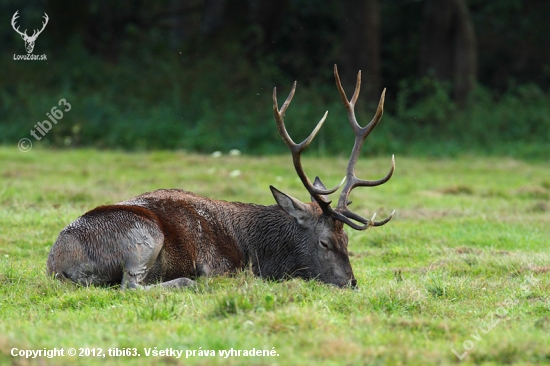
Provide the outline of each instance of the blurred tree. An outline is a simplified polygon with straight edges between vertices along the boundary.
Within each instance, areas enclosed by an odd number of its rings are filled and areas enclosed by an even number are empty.
[[[475,87],[477,64],[476,35],[466,0],[426,0],[424,7],[424,18],[422,28],[420,55],[420,70],[422,74],[433,73],[433,76],[439,80],[450,80],[453,85],[453,92],[455,100],[460,104],[464,104],[469,94]]]
[[[482,0],[468,0],[476,28],[480,53],[479,62],[479,81],[485,85],[503,92],[516,84],[535,83],[544,88],[550,87],[550,49],[547,37],[550,32],[550,1],[546,0],[493,0],[489,2]]]
[[[362,70],[362,94],[363,98],[370,101],[376,100],[380,97],[381,73],[381,49],[380,45],[381,31],[381,26],[380,5],[379,0],[345,0],[342,4],[344,8],[342,13],[341,26],[343,30],[343,51],[341,57],[342,66],[341,70],[345,70],[341,76],[348,89],[356,83],[356,70]]]
[[[50,0],[48,6],[45,10],[51,14],[56,14],[49,26],[50,30],[53,39],[64,39],[72,37],[78,38],[79,40],[86,39],[90,24],[90,20],[89,1],[85,0],[78,2],[68,2],[61,0]]]
[[[280,2],[281,5],[272,11],[279,14],[270,16],[277,18],[277,26],[273,28],[273,35],[269,37],[271,41],[263,56],[273,57],[279,68],[293,79],[299,79],[306,83],[322,77],[331,80],[331,69],[327,66],[333,64],[338,60],[337,51],[341,43],[342,36],[339,25],[339,17],[341,6],[341,2],[337,0],[326,0],[321,3],[304,0],[288,0],[288,2]]]
[[[251,17],[252,21],[261,29],[260,39],[267,50],[273,47],[275,42],[274,39],[275,34],[279,31],[281,24],[282,17],[284,17],[286,12],[289,0],[271,1],[253,0],[249,0]]]

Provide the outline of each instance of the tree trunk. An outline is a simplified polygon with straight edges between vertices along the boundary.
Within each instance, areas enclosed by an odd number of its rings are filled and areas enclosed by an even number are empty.
[[[476,81],[477,63],[476,38],[473,23],[465,0],[426,0],[424,10],[424,19],[422,33],[420,56],[420,70],[422,75],[432,72],[435,78],[439,80],[450,80],[453,84],[453,94],[456,101],[460,104],[464,105],[469,94],[473,89]]]
[[[344,35],[344,46],[341,61],[343,67],[340,68],[342,76],[346,89],[354,87],[356,74],[357,70],[362,70],[362,94],[367,100],[376,102],[380,96],[381,89],[380,32],[381,21],[380,16],[380,5],[379,0],[364,0],[360,1],[352,0],[346,0],[342,3],[344,7],[343,12],[342,26]]]
[[[253,22],[259,25],[262,30],[262,41],[267,50],[273,47],[273,36],[278,30],[282,18],[287,15],[286,11],[289,1],[287,0],[272,1],[258,0],[249,1],[251,17]]]

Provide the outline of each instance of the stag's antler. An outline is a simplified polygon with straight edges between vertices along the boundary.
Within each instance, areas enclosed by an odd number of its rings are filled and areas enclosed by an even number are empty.
[[[369,226],[380,226],[385,224],[391,220],[395,211],[386,219],[380,222],[373,222],[376,213],[371,220],[366,219],[350,211],[347,206],[349,194],[355,187],[362,186],[366,186],[370,187],[380,185],[388,181],[393,174],[395,167],[395,160],[392,154],[392,161],[390,170],[384,178],[377,180],[361,180],[357,178],[354,171],[361,149],[366,138],[381,120],[383,113],[383,107],[386,89],[383,90],[375,115],[369,124],[365,127],[360,127],[356,119],[354,109],[355,104],[359,96],[361,80],[361,71],[358,72],[356,87],[352,98],[348,101],[346,94],[342,87],[336,65],[334,67],[334,73],[337,87],[343,103],[346,108],[348,114],[348,118],[355,135],[355,140],[346,173],[346,183],[340,196],[336,210],[346,217],[361,222],[364,226],[352,226],[359,230],[365,229]]]
[[[297,82],[295,81],[289,95],[279,111],[276,95],[276,87],[273,91],[273,107],[274,115],[279,133],[285,143],[289,148],[291,152],[295,169],[302,182],[308,191],[323,208],[327,202],[322,196],[336,192],[344,182],[344,180],[337,186],[334,188],[329,190],[325,190],[315,187],[308,178],[301,164],[301,153],[306,149],[322,126],[328,114],[327,110],[313,131],[303,142],[296,144],[289,135],[285,128],[284,119],[284,115],[295,93]]]
[[[363,128],[358,125],[355,115],[354,107],[359,95],[361,79],[361,72],[359,71],[355,90],[351,100],[349,102],[341,85],[336,65],[334,71],[337,87],[348,114],[349,121],[355,134],[355,141],[348,165],[345,179],[336,187],[329,190],[324,190],[314,186],[305,173],[301,164],[301,153],[308,146],[320,129],[327,116],[328,110],[309,137],[299,144],[294,143],[286,130],[284,123],[284,115],[293,97],[296,87],[296,82],[281,109],[279,111],[276,96],[276,87],[273,92],[273,109],[276,122],[279,133],[291,152],[295,169],[302,182],[315,201],[320,205],[324,214],[342,222],[357,230],[364,230],[371,226],[381,226],[390,221],[395,211],[383,221],[375,222],[374,217],[370,220],[364,218],[348,209],[350,191],[359,186],[376,186],[387,182],[391,177],[395,168],[395,161],[393,155],[391,169],[383,179],[371,181],[358,179],[354,172],[356,163],[365,139],[376,126],[382,118],[385,89],[382,94],[375,116],[367,126]],[[331,203],[325,195],[333,193],[345,182],[346,183],[339,199],[337,208],[333,209],[330,205]],[[362,225],[358,225],[355,221],[359,221]]]

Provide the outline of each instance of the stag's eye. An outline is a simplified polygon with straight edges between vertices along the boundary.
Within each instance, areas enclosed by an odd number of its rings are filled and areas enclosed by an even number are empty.
[[[332,248],[332,246],[328,243],[322,240],[321,241],[320,239],[319,244],[321,247],[322,248],[326,250],[331,250]]]

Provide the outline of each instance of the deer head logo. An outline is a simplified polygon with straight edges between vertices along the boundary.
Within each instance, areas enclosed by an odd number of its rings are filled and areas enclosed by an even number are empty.
[[[17,10],[12,19],[11,23],[14,30],[19,34],[20,34],[25,43],[25,46],[27,53],[32,53],[34,48],[35,42],[40,33],[43,31],[47,24],[49,19],[46,12],[44,16],[45,22],[41,23],[43,24],[42,29],[38,30],[34,30],[32,35],[30,36],[27,35],[26,28],[24,32],[19,31],[19,27],[16,28],[16,20],[19,16]]]

